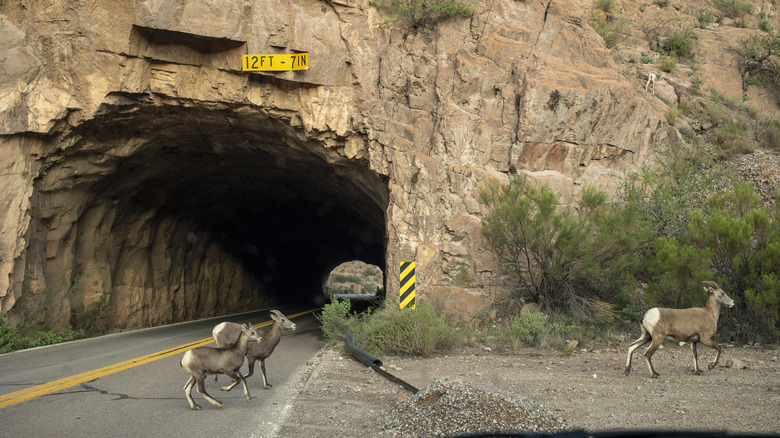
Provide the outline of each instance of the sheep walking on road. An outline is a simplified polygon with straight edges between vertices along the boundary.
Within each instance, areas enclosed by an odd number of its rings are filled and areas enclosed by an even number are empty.
[[[734,301],[714,282],[706,280],[704,289],[708,292],[708,299],[706,307],[682,309],[654,308],[647,311],[640,325],[642,335],[629,346],[625,370],[627,376],[630,372],[633,352],[638,348],[649,343],[652,343],[644,354],[647,365],[652,377],[656,379],[659,375],[652,366],[651,357],[667,337],[671,338],[679,342],[686,342],[690,343],[694,361],[694,374],[701,374],[698,363],[697,344],[701,343],[715,349],[717,353],[714,362],[708,365],[708,369],[712,370],[718,363],[722,350],[712,339],[716,332],[721,306],[734,307]]]
[[[191,393],[193,386],[197,383],[196,391],[204,398],[215,406],[222,406],[221,402],[211,397],[205,390],[205,378],[207,374],[226,374],[235,380],[229,387],[222,387],[221,390],[231,390],[239,381],[243,384],[244,394],[247,401],[251,400],[244,377],[240,374],[240,368],[243,364],[249,342],[258,342],[262,340],[252,325],[244,323],[243,327],[239,324],[240,332],[235,342],[229,346],[218,348],[204,346],[191,349],[185,352],[180,363],[182,367],[190,373],[190,377],[184,387],[185,395],[192,410],[199,410],[200,406],[193,401]]]
[[[268,381],[265,365],[265,361],[273,352],[276,347],[279,343],[284,329],[296,331],[296,325],[286,317],[279,311],[274,309],[269,313],[274,322],[269,330],[261,330],[259,333],[263,340],[250,342],[246,354],[248,365],[248,374],[244,375],[243,378],[248,378],[253,375],[255,362],[260,360],[260,370],[262,375],[264,387],[269,390],[272,386]],[[225,322],[216,326],[212,333],[217,346],[221,346],[228,345],[235,341],[238,335],[238,325],[234,323]],[[235,386],[238,382],[234,382],[229,388]]]

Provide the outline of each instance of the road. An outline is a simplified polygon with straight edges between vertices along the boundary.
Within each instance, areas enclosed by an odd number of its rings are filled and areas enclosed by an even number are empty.
[[[253,400],[246,402],[240,384],[228,393],[218,389],[232,380],[222,374],[218,383],[209,378],[206,382],[207,391],[224,404],[221,408],[213,406],[193,391],[193,397],[202,407],[201,411],[190,410],[182,389],[189,376],[179,365],[184,349],[175,349],[208,339],[214,325],[222,321],[262,323],[270,321],[267,311],[133,331],[0,355],[0,407],[0,436],[5,438],[24,437],[58,437],[85,436],[118,437],[180,436],[199,437],[228,435],[239,437],[269,437],[278,428],[279,410],[284,408],[288,392],[285,387],[292,384],[306,364],[324,344],[318,322],[311,312],[295,316],[304,309],[282,308],[283,312],[297,324],[296,333],[285,332],[279,346],[265,363],[273,389],[264,389],[258,368],[247,384]],[[52,382],[59,383],[54,390],[43,388],[40,395],[26,399],[32,389]],[[267,412],[275,412],[274,418],[268,418]]]

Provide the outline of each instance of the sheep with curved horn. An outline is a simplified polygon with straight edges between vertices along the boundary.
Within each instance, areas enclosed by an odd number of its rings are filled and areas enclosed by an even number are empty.
[[[273,352],[276,347],[279,343],[284,329],[288,329],[292,331],[296,331],[296,325],[278,310],[275,309],[270,311],[270,315],[274,322],[269,330],[264,330],[258,331],[263,341],[255,342],[250,342],[246,354],[248,362],[248,374],[244,375],[243,378],[248,378],[253,375],[254,367],[256,361],[260,360],[260,368],[265,389],[269,389],[273,386],[268,381],[265,365],[265,361]],[[214,327],[212,334],[217,346],[229,345],[235,341],[238,332],[236,323],[224,322]],[[235,381],[228,389],[228,390],[237,384]]]

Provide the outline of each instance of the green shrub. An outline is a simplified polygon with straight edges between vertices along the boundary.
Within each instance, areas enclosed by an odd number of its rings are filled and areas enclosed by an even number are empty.
[[[415,309],[400,309],[396,304],[390,303],[375,313],[362,317],[357,334],[357,341],[365,351],[375,354],[398,354],[415,355],[427,357],[436,351],[446,351],[454,345],[457,339],[455,330],[448,322],[444,315],[433,306],[428,304],[418,304]]]
[[[686,143],[696,143],[697,141],[697,137],[694,131],[690,128],[686,126],[685,126],[678,128],[679,131]]]
[[[678,107],[668,107],[666,112],[665,117],[667,121],[670,125],[674,125],[677,119],[681,113]]]
[[[756,148],[748,135],[746,125],[741,120],[731,119],[723,122],[716,127],[714,131],[714,142],[720,146],[720,155],[726,157],[738,153],[750,153]]]
[[[677,63],[674,59],[668,56],[662,56],[658,58],[659,68],[663,71],[668,73],[673,71],[676,67]]]
[[[544,337],[549,333],[550,329],[547,325],[547,316],[541,312],[525,312],[513,317],[510,323],[505,326],[500,332],[499,341],[508,347],[511,351],[515,351],[523,345],[532,346],[539,346]]]
[[[687,31],[675,32],[665,40],[662,47],[666,53],[673,57],[689,59],[693,58],[692,32],[689,30],[685,30]]]
[[[774,33],[765,33],[767,34],[754,35],[749,38],[740,41],[740,46],[739,53],[741,58],[743,82],[743,92],[748,85],[757,83],[762,84],[766,84],[771,83],[777,86],[780,82],[780,34]]]
[[[333,342],[344,341],[348,333],[356,328],[358,322],[357,317],[350,315],[351,303],[349,300],[337,300],[325,305],[324,305],[321,314],[317,317],[321,324],[321,328],[326,338]]]
[[[625,41],[628,33],[630,22],[624,19],[613,21],[599,19],[595,19],[592,23],[593,28],[603,39],[607,48],[616,48],[621,43]]]
[[[711,94],[711,98],[712,102],[716,103],[721,104],[732,110],[737,111],[745,111],[749,109],[749,107],[739,100],[731,97],[713,88],[710,90]],[[725,120],[722,116],[718,122]]]
[[[460,265],[457,272],[455,276],[455,280],[458,285],[465,287],[470,287],[474,285],[475,280],[474,276],[466,265]]]
[[[401,21],[405,22],[411,29],[417,29],[441,19],[449,17],[461,17],[466,18],[472,16],[474,12],[474,2],[455,0],[372,0],[368,3],[379,10],[389,14],[392,17],[379,25],[389,26]]]
[[[654,0],[653,3],[653,4],[657,5],[662,8],[667,6],[669,4],[669,0]]]
[[[687,218],[688,212],[703,206],[705,199],[699,195],[713,185],[713,181],[721,177],[717,171],[717,167],[709,160],[696,157],[692,152],[681,148],[673,149],[669,159],[654,168],[645,167],[638,173],[627,176],[620,190],[619,196],[625,204],[638,212],[641,221],[651,228],[653,236],[648,242],[652,242],[657,237],[674,237],[682,241],[686,236]]]
[[[607,48],[615,48],[621,43],[625,41],[629,31],[630,21],[623,19],[617,21],[613,20],[613,13],[615,6],[614,0],[596,0],[591,11],[591,23],[592,27],[603,39]]]
[[[643,64],[651,64],[654,62],[654,58],[650,56],[642,56],[640,60]]]
[[[83,330],[75,331],[69,327],[65,330],[56,332],[48,330],[35,329],[28,325],[18,328],[10,327],[5,320],[6,312],[0,312],[0,354],[7,353],[13,351],[54,344],[84,338],[86,335]]]
[[[706,302],[706,294],[701,287],[702,281],[713,279],[709,270],[713,253],[712,249],[707,248],[700,250],[690,245],[684,244],[673,237],[656,239],[653,253],[649,256],[649,284],[646,293],[649,302],[654,305],[677,308],[700,307]]]
[[[751,13],[753,9],[752,3],[746,1],[734,0],[713,0],[714,5],[726,16],[733,19],[740,19]]]
[[[594,10],[599,11],[605,14],[612,14],[615,8],[615,0],[595,0],[593,6]]]
[[[780,121],[776,120],[763,120],[760,122],[761,128],[759,134],[759,140],[763,146],[780,152]]]
[[[690,216],[689,231],[693,244],[699,249],[712,251],[712,266],[720,285],[735,301],[735,308],[730,310],[723,329],[739,341],[755,340],[762,337],[773,338],[778,327],[778,300],[780,293],[780,243],[780,190],[775,193],[775,205],[773,210],[761,208],[759,196],[755,193],[752,183],[743,182],[735,185],[733,189],[710,197],[703,209],[694,211]]]
[[[681,114],[685,114],[687,113],[690,106],[690,102],[688,100],[684,98],[680,98],[679,102],[678,102],[677,106]]]
[[[333,274],[329,277],[331,282],[339,282],[343,283],[348,282],[361,283],[362,279],[356,275],[346,274]]]
[[[648,229],[639,223],[637,211],[607,202],[605,193],[588,186],[584,188],[579,213],[569,207],[561,208],[559,196],[546,185],[539,187],[528,184],[523,176],[516,176],[507,184],[490,183],[480,194],[480,201],[489,209],[482,221],[482,232],[487,246],[497,257],[504,270],[515,279],[519,295],[539,303],[542,309],[563,313],[582,320],[594,321],[610,306],[606,305],[625,285],[625,273],[631,271],[636,260],[633,253],[649,236]]]
[[[705,11],[701,11],[697,17],[697,20],[700,28],[704,29],[705,28],[714,21],[713,15],[710,11],[704,10]]]

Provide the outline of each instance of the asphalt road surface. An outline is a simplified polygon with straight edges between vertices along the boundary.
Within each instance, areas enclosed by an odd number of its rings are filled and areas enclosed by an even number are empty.
[[[224,404],[221,408],[213,406],[193,391],[193,399],[203,408],[199,411],[190,410],[182,388],[190,375],[178,364],[185,350],[203,342],[210,338],[213,326],[222,321],[265,323],[271,321],[267,311],[133,331],[0,355],[0,436],[4,438],[27,437],[149,437],[153,436],[190,437],[222,436],[251,437],[270,436],[280,418],[268,418],[267,411],[278,412],[285,404],[285,385],[294,381],[297,375],[324,344],[318,321],[307,309],[281,308],[282,312],[297,324],[295,333],[286,331],[274,353],[265,363],[272,389],[264,390],[257,363],[254,375],[247,380],[251,401],[245,401],[240,383],[228,393],[218,388],[233,381],[222,374],[217,383],[211,378],[206,379],[206,391]],[[246,362],[241,370],[246,374]]]

